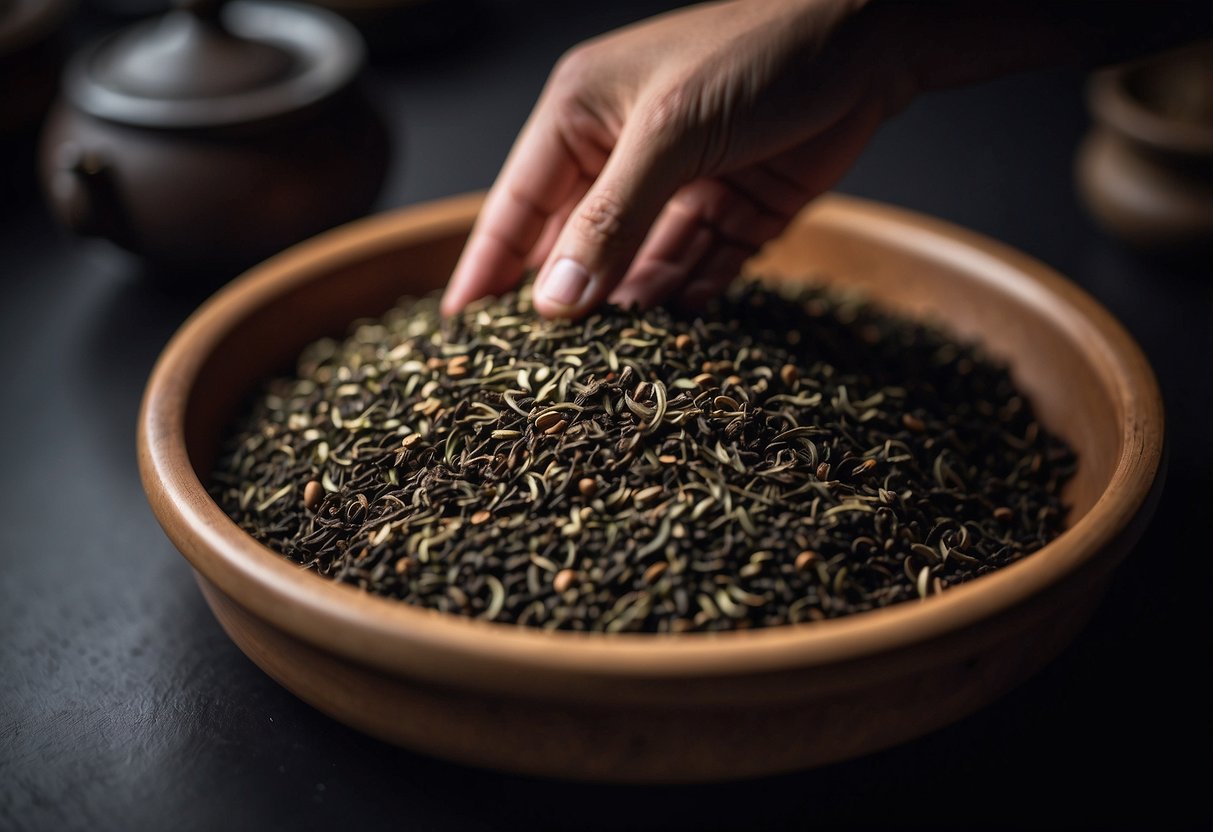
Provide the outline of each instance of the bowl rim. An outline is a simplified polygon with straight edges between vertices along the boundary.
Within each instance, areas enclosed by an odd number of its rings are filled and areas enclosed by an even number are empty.
[[[1029,558],[927,600],[809,624],[718,633],[664,634],[604,634],[544,631],[450,615],[375,596],[304,571],[244,533],[210,497],[190,463],[185,442],[185,415],[190,389],[214,347],[247,312],[353,258],[389,250],[410,239],[465,231],[484,195],[473,193],[399,209],[353,222],[295,246],[246,272],[211,298],[184,323],[164,349],[149,378],[140,411],[137,438],[140,473],[151,507],[163,529],[200,576],[256,616],[302,641],[360,665],[466,689],[518,694],[550,691],[553,677],[603,686],[629,680],[672,681],[779,673],[871,658],[934,640],[1010,611],[1101,556],[1114,562],[1117,537],[1134,521],[1160,482],[1164,422],[1161,396],[1151,368],[1139,347],[1113,316],[1084,291],[1035,259],[976,233],[903,209],[834,193],[821,197],[794,221],[846,227],[949,262],[1052,315],[1093,346],[1094,369],[1115,392],[1122,413],[1121,452],[1107,488],[1079,522]]]

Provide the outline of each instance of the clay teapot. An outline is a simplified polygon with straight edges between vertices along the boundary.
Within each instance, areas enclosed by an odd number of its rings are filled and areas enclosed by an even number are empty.
[[[227,272],[247,266],[301,239],[365,213],[373,203],[387,167],[389,143],[383,120],[357,83],[366,52],[356,31],[338,16],[316,8],[267,0],[181,0],[165,16],[127,28],[79,52],[66,67],[60,100],[54,106],[43,135],[40,166],[43,185],[58,218],[80,234],[103,236],[173,272]]]

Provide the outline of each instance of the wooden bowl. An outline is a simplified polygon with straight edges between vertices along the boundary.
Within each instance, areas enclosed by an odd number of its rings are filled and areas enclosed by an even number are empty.
[[[149,500],[168,536],[193,566],[206,599],[228,634],[251,659],[296,695],[346,724],[391,742],[464,763],[561,778],[638,782],[704,781],[763,775],[852,757],[923,734],[977,709],[1039,669],[1070,641],[1095,608],[1113,568],[1138,539],[1161,485],[1163,409],[1151,368],[1129,335],[1090,297],[1038,262],[980,236],[905,211],[835,195],[819,200],[752,264],[755,271],[791,280],[813,274],[861,289],[887,308],[936,319],[1009,361],[1043,422],[1077,448],[1081,463],[1069,490],[1070,528],[1053,543],[1017,564],[925,600],[836,620],[754,631],[667,636],[552,633],[452,616],[369,595],[304,571],[245,535],[214,503],[203,486],[220,434],[258,381],[288,366],[304,344],[324,334],[341,334],[353,319],[383,312],[403,293],[428,291],[444,284],[480,204],[473,194],[352,223],[297,246],[250,271],[207,303],[182,327],[161,356],[147,387],[138,428],[140,469]]]

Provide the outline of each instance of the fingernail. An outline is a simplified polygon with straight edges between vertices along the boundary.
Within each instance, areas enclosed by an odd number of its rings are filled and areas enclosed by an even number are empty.
[[[564,307],[574,307],[582,297],[590,284],[590,276],[587,270],[577,262],[569,258],[561,258],[555,262],[537,288],[538,294],[549,303]]]

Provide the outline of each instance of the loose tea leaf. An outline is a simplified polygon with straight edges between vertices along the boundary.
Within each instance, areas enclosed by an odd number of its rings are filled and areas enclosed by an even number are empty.
[[[1063,529],[1061,488],[1076,466],[1070,449],[1040,427],[1006,370],[934,330],[812,288],[788,296],[744,281],[704,315],[604,308],[582,321],[544,321],[533,312],[528,289],[476,303],[444,321],[433,297],[405,300],[380,320],[361,322],[345,341],[322,340],[303,351],[296,376],[270,381],[229,439],[213,473],[212,492],[225,511],[256,539],[325,577],[443,612],[548,629],[672,632],[772,626],[834,617],[930,596],[1008,564],[1040,548]]]

